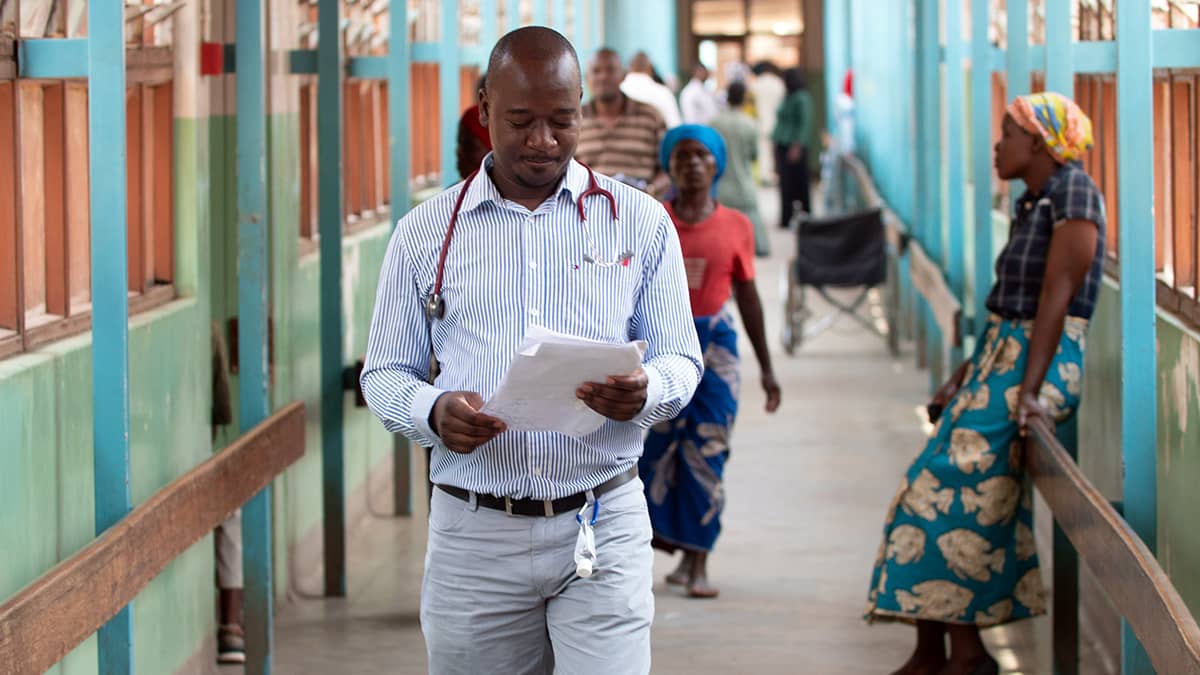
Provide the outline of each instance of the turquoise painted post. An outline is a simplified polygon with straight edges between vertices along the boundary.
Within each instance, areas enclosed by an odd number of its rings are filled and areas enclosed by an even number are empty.
[[[1006,77],[1008,102],[1019,96],[1030,93],[1030,75],[1031,71],[1030,60],[1028,15],[1029,11],[1028,0],[1007,0],[1007,47],[1006,54],[1007,62]],[[1010,182],[1010,200],[1013,205],[1024,191],[1023,181],[1015,180]]]
[[[481,64],[481,73],[487,69],[487,60],[493,47],[498,39],[498,0],[481,0],[482,29],[480,36]]]
[[[411,64],[410,45],[407,24],[407,0],[389,0],[389,30],[388,91],[391,216],[393,225],[411,208],[411,156],[409,143],[410,111]],[[492,25],[494,30],[496,19],[493,12]]]
[[[520,8],[521,3],[520,0],[502,0],[507,2],[507,9],[506,13],[507,29],[510,32],[522,26],[522,20]]]
[[[125,62],[123,3],[91,2],[87,5],[89,32],[87,43],[89,93],[89,162],[91,229],[91,250],[93,402],[95,533],[99,535],[123,519],[131,507],[130,482],[130,402],[129,393],[126,159]],[[98,630],[98,670],[105,675],[131,675],[133,668],[132,602]]]
[[[533,25],[543,26],[546,25],[547,19],[547,0],[532,0],[533,6]]]
[[[946,163],[948,212],[947,225],[947,249],[943,258],[950,288],[956,298],[965,303],[965,228],[966,224],[964,151],[965,147],[964,96],[962,2],[951,1],[945,3],[945,63]],[[964,359],[961,346],[951,344],[949,352],[951,367],[956,367]]]
[[[1072,0],[1046,0],[1046,58],[1045,69],[1047,90],[1057,92],[1069,97],[1073,97],[1074,83],[1073,61],[1072,57],[1073,39],[1071,12]]]
[[[1119,175],[1123,177],[1118,186],[1119,221],[1122,227],[1119,245],[1121,309],[1122,373],[1122,442],[1125,471],[1123,482],[1124,518],[1152,552],[1156,552],[1157,456],[1155,236],[1153,224],[1153,128],[1151,48],[1151,0],[1121,0],[1116,7],[1117,77],[1117,150]],[[1122,670],[1125,675],[1140,675],[1154,672],[1147,656],[1126,622],[1122,634]]]
[[[458,2],[444,2],[440,4],[441,18],[441,34],[438,51],[440,95],[441,137],[441,183],[445,188],[459,181],[456,163],[457,125],[461,108],[460,101],[459,26]]]
[[[941,66],[939,37],[940,15],[938,0],[921,0],[918,17],[918,90],[919,127],[918,154],[921,169],[918,173],[918,193],[922,200],[919,212],[919,240],[932,260],[942,260],[942,210],[941,181],[940,74]],[[941,332],[928,305],[923,303],[923,322],[931,390],[941,386],[944,367]]]
[[[565,33],[566,28],[565,17],[565,4],[564,0],[550,0],[550,12],[552,28],[561,33]]]
[[[344,366],[342,313],[342,228],[344,216],[342,177],[342,99],[343,71],[342,32],[340,26],[340,0],[320,0],[318,7],[318,129],[319,197],[318,201],[320,322],[323,529],[325,588],[326,596],[344,597],[346,593],[343,387],[342,380]]]
[[[971,10],[971,42],[972,160],[972,179],[974,187],[975,259],[974,301],[975,332],[980,332],[986,314],[986,299],[993,282],[993,235],[992,202],[993,144],[991,122],[992,89],[991,46],[988,40],[990,0],[973,0]]]
[[[590,36],[589,41],[593,52],[604,46],[603,41],[607,40],[607,36],[602,31],[603,27],[601,9],[601,0],[589,0],[589,26]]]
[[[241,432],[246,432],[267,418],[270,410],[268,344],[269,253],[266,154],[266,52],[264,7],[261,0],[238,0],[236,7],[236,47],[238,54],[236,77],[236,99],[238,235],[238,353],[240,365],[239,388],[239,420]],[[268,675],[272,669],[273,633],[272,534],[271,486],[267,485],[243,507],[243,562],[245,582],[244,618],[246,637],[246,672],[252,675]]]
[[[609,46],[615,49],[626,63],[638,51],[646,51],[659,72],[664,76],[678,74],[677,61],[677,40],[678,28],[674,2],[663,0],[648,2],[644,0],[604,0],[604,35]]]
[[[588,28],[589,11],[588,6],[588,0],[572,0],[574,4],[574,14],[573,35],[569,36],[575,47],[582,63],[586,63],[590,57],[592,47],[589,42],[590,32]]]

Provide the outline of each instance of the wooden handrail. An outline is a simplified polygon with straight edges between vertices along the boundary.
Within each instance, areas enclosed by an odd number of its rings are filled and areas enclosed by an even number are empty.
[[[1200,673],[1200,628],[1153,554],[1107,500],[1083,474],[1046,422],[1039,419],[1031,423],[1027,446],[1028,472],[1053,513],[1055,519],[1121,615],[1126,619],[1148,654],[1158,673]]]
[[[79,552],[71,556],[0,605],[0,672],[9,675],[34,675],[45,672],[136,597],[139,592],[171,562],[271,482],[281,472],[304,455],[304,407],[295,402],[270,417],[217,454],[163,488]]]

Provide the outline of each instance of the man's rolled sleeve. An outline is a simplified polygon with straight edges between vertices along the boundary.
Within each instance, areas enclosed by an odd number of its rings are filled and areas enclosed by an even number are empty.
[[[426,382],[431,351],[426,318],[424,314],[421,290],[417,282],[405,243],[406,229],[403,219],[392,236],[382,267],[369,334],[364,367],[360,381],[366,403],[389,431],[401,433],[416,443],[429,447],[437,444],[437,436],[429,426],[428,417],[436,400],[443,392]]]
[[[633,422],[643,428],[676,417],[693,397],[703,372],[703,360],[691,311],[679,239],[664,209],[661,219],[643,259],[643,288],[634,311],[632,324],[633,338],[645,340],[649,346],[643,367],[648,377],[646,405]]]

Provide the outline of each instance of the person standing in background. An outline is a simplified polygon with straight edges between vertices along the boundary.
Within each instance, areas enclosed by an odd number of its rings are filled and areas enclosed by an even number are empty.
[[[775,145],[775,160],[780,181],[781,213],[780,227],[785,229],[790,226],[796,202],[803,212],[811,212],[811,196],[807,156],[813,130],[814,106],[811,94],[807,91],[804,73],[800,68],[790,68],[783,74],[787,95],[778,111],[772,138]]]
[[[693,70],[693,77],[680,93],[680,104],[683,122],[687,124],[695,124],[706,125],[719,113],[719,107],[716,97],[707,89],[706,84],[710,74],[707,68],[702,64],[697,64]]]
[[[654,68],[649,56],[644,52],[637,52],[629,63],[629,70],[620,85],[621,92],[633,100],[653,106],[660,113],[668,129],[681,125],[681,113],[674,94],[670,88],[654,80]]]
[[[744,214],[753,223],[755,255],[759,257],[767,257],[770,252],[769,234],[758,207],[758,198],[753,175],[753,162],[758,155],[757,150],[758,133],[755,122],[744,110],[747,88],[744,82],[736,81],[729,85],[726,96],[728,108],[715,116],[709,125],[718,132],[724,140],[727,152],[727,164],[722,180],[717,183],[717,198],[720,203]]]
[[[588,66],[587,75],[588,85],[594,99],[582,107],[582,120],[579,131],[579,141],[575,154],[577,160],[599,172],[660,197],[669,185],[669,178],[658,162],[658,149],[667,128],[661,116],[653,106],[633,100],[622,93],[620,86],[624,73],[619,55],[613,49],[601,48],[594,56]]]
[[[774,149],[771,136],[776,124],[776,114],[787,93],[785,85],[776,66],[768,61],[761,61],[752,67],[754,78],[749,84],[749,92],[753,99],[758,126],[758,142],[759,182],[764,185],[774,185],[776,178],[776,169],[774,159]]]

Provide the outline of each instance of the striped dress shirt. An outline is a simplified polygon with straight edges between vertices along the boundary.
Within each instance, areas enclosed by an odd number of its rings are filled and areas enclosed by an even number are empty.
[[[595,180],[614,195],[619,217],[613,220],[608,200],[594,194],[586,199],[587,222],[602,260],[612,260],[626,248],[634,253],[631,264],[605,268],[583,261],[590,245],[575,202],[589,184],[587,169],[573,160],[557,191],[532,212],[501,196],[485,170],[480,172],[465,195],[445,265],[442,293],[446,304],[445,318],[432,323],[432,341],[441,369],[433,386],[426,382],[431,347],[423,302],[433,288],[439,253],[462,182],[419,206],[401,219],[390,241],[382,268],[361,383],[367,403],[388,429],[432,449],[432,481],[480,493],[517,498],[554,499],[588,490],[634,466],[642,453],[643,429],[676,416],[693,396],[704,367],[691,314],[679,240],[664,208],[651,197],[598,173]],[[446,449],[429,425],[429,415],[438,397],[446,391],[476,391],[486,400],[494,393],[527,329],[532,325],[612,344],[641,338],[649,343],[643,366],[649,381],[645,409],[631,422],[607,421],[598,431],[578,439],[554,433],[505,432],[467,455]]]

